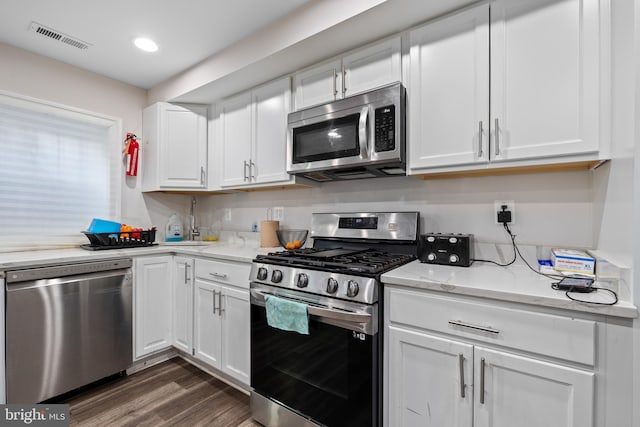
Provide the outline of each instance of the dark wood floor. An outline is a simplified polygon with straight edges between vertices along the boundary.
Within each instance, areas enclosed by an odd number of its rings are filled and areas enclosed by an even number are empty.
[[[212,377],[179,358],[175,358],[142,371],[95,386],[74,395],[65,397],[60,403],[70,404],[71,426],[199,426],[238,427],[261,426],[250,418],[248,396],[228,385]]]

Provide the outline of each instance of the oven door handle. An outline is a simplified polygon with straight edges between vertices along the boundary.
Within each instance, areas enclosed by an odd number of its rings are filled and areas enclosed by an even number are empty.
[[[306,304],[308,308],[307,310],[309,315],[311,315],[323,318],[349,322],[361,324],[365,324],[371,321],[372,316],[368,313],[359,313],[320,307],[312,305]],[[258,303],[258,305],[265,305],[265,295],[269,295],[289,301],[300,302],[296,300],[271,293],[260,291],[255,289],[251,289],[252,303]]]

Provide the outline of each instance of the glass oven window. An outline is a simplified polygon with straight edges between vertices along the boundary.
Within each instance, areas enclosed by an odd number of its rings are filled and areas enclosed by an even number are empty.
[[[321,424],[329,426],[371,426],[377,416],[377,336],[356,334],[352,331],[323,323],[310,319],[310,335],[304,335],[272,328],[267,325],[265,307],[251,305],[251,349],[252,354],[251,385],[260,394],[275,400]]]
[[[358,130],[360,118],[360,113],[350,115],[332,120],[324,121],[293,129],[293,163],[304,163],[314,161],[334,159],[345,157],[357,156],[360,154]]]

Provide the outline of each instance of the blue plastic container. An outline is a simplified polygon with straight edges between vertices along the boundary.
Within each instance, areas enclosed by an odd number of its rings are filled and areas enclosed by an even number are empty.
[[[102,219],[94,218],[89,226],[87,230],[88,233],[120,233],[121,223],[116,222]]]

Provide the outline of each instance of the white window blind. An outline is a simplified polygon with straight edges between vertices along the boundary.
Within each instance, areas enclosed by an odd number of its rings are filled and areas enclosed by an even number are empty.
[[[117,204],[114,199],[119,193],[113,186],[113,157],[109,142],[109,127],[98,121],[83,120],[83,114],[79,113],[76,117],[66,109],[63,114],[52,114],[46,110],[25,108],[0,102],[0,235],[43,236],[78,235],[93,217],[114,218]]]

